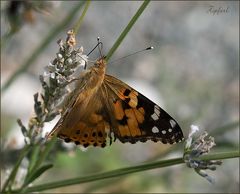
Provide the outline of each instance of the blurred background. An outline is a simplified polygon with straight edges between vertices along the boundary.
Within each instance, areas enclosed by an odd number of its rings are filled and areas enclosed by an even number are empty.
[[[191,123],[197,125],[202,129],[214,134],[216,145],[212,151],[225,151],[239,149],[239,124],[225,130],[220,130],[222,126],[234,124],[239,121],[239,1],[212,1],[194,2],[182,1],[178,2],[152,1],[147,7],[111,59],[106,72],[124,81],[158,104],[177,120],[187,137]],[[215,171],[209,173],[217,182],[213,185],[190,169],[183,165],[147,171],[121,177],[51,190],[51,192],[63,193],[76,192],[88,193],[111,192],[158,193],[162,192],[239,193],[239,159],[223,160],[223,164]],[[10,7],[10,1],[1,1],[1,85],[3,86],[16,70],[21,67],[50,32],[56,26],[64,19],[78,2],[72,1],[44,1],[28,9],[22,5]],[[56,149],[56,155],[54,159],[54,167],[42,176],[37,182],[42,183],[77,177],[140,164],[146,161],[160,160],[167,158],[182,157],[183,143],[171,146],[151,142],[132,144],[123,144],[117,141],[112,145],[105,148],[89,148],[84,151],[73,145],[65,145],[59,140],[58,145],[64,149]],[[38,76],[44,72],[44,67],[55,58],[58,49],[57,40],[65,39],[67,31],[72,28],[74,23],[81,14],[81,9],[75,19],[59,31],[57,35],[52,38],[48,45],[37,57],[27,70],[23,73],[5,90],[1,92],[1,145],[4,156],[3,162],[6,169],[15,161],[16,153],[24,144],[23,137],[15,119],[20,118],[26,125],[33,112],[33,95],[42,88]],[[95,46],[99,36],[103,44],[103,54],[107,53],[142,3],[138,1],[131,2],[127,1],[92,1],[77,36],[77,45],[82,46],[87,53]],[[150,46],[154,46],[154,50],[146,51],[112,63],[110,62]],[[90,57],[92,61],[99,57],[99,52],[95,51]],[[46,126],[46,131],[50,131],[54,124],[52,122]],[[10,38],[6,35],[11,29],[13,33]],[[10,15],[19,16],[15,21]]]

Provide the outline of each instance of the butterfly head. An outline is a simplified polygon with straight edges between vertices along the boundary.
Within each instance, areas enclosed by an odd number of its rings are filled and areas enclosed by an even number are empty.
[[[105,69],[106,67],[107,61],[105,60],[106,56],[104,56],[100,58],[94,63],[94,67],[98,69]]]

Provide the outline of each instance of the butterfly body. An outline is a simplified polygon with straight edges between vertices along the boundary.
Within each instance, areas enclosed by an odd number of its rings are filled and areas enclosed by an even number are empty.
[[[106,66],[106,61],[102,58],[97,61],[91,68],[84,73],[76,84],[76,88],[70,98],[65,111],[63,111],[62,116],[54,128],[47,137],[49,137],[57,133],[57,136],[65,140],[65,142],[73,142],[78,145],[79,144],[87,147],[90,145],[104,147],[106,147],[108,137],[111,145],[113,139],[114,140],[118,139],[123,143],[127,142],[134,143],[138,141],[144,142],[148,140],[159,141],[170,144],[181,141],[183,139],[183,135],[181,129],[175,120],[162,109],[144,96],[123,82],[112,76],[105,74]]]

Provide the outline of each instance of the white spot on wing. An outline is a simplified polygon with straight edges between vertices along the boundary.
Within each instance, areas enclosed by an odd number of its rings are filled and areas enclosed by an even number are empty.
[[[166,130],[162,130],[162,132],[161,130],[162,134],[166,134]]]
[[[159,133],[159,129],[155,126],[152,128],[152,132],[155,133]]]
[[[154,113],[155,113],[159,116],[160,116],[160,112],[159,107],[155,105],[154,108]]]
[[[173,129],[176,125],[176,122],[175,121],[171,119],[170,121],[169,121]]]
[[[172,131],[171,127],[170,129],[169,127],[168,132],[171,133]]]
[[[158,120],[159,116],[158,115],[154,113],[155,114],[153,114],[150,116],[154,119],[152,120],[156,120],[154,121]]]

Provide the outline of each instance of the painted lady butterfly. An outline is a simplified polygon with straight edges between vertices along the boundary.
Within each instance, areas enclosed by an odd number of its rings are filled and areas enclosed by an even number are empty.
[[[147,98],[123,82],[112,76],[105,74],[106,64],[106,60],[102,57],[91,67],[84,74],[78,82],[75,90],[70,100],[66,110],[63,112],[62,116],[54,128],[49,134],[48,137],[50,137],[57,133],[58,137],[65,140],[65,142],[73,142],[78,145],[82,145],[87,148],[89,145],[105,147],[107,143],[107,137],[110,141],[110,144],[118,138],[123,143],[127,142],[134,143],[138,141],[143,142],[150,140],[155,142],[160,141],[165,144],[168,143],[172,144],[183,140],[183,134],[179,125],[172,117],[157,105]]]

